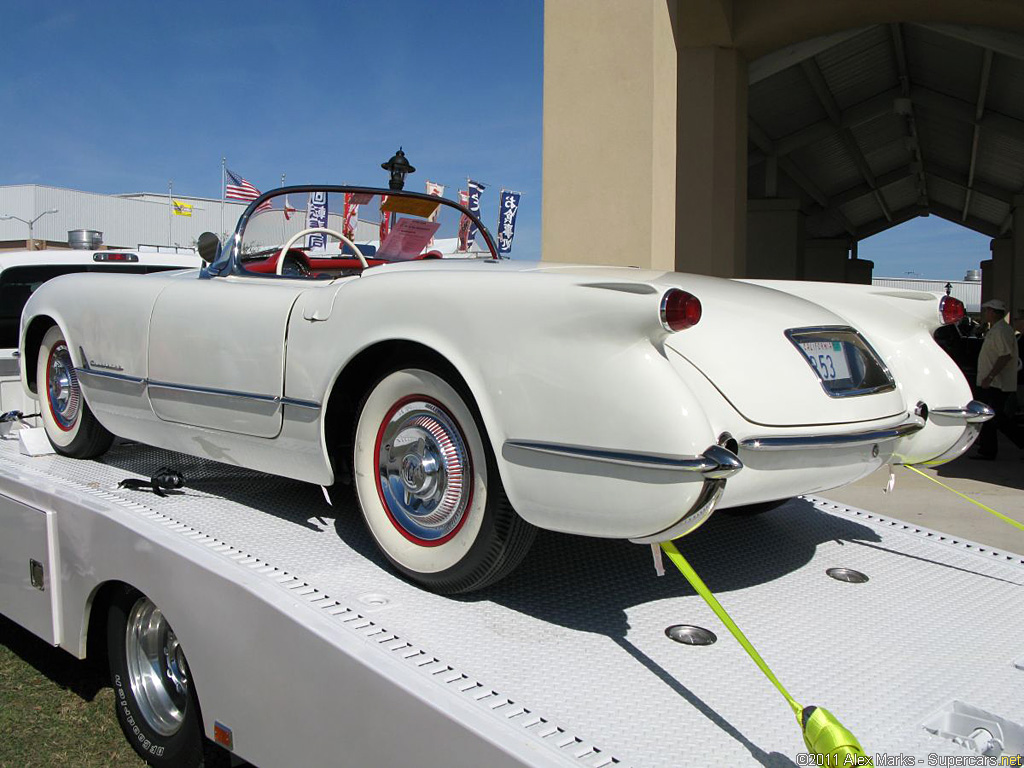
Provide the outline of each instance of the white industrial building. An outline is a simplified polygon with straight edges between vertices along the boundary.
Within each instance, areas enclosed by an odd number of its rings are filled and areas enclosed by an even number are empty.
[[[104,246],[119,248],[135,248],[141,244],[192,247],[199,235],[206,231],[221,233],[232,230],[246,203],[175,194],[172,198],[192,206],[191,216],[174,215],[170,196],[150,193],[111,195],[40,185],[0,185],[0,215],[17,217],[0,221],[0,250],[25,249],[30,236],[27,222],[36,219],[31,232],[37,248],[68,246],[69,231],[92,230],[102,232]]]
[[[872,285],[908,290],[914,290],[944,293],[948,290],[948,294],[964,303],[967,313],[976,314],[981,312],[982,292],[982,286],[980,270],[973,270],[968,272],[964,280],[950,280],[886,277],[876,277],[872,279]]]
[[[0,251],[31,249],[28,221],[35,219],[31,235],[36,249],[68,247],[74,231],[76,240],[85,231],[102,233],[102,246],[115,249],[137,249],[143,245],[161,249],[193,248],[199,236],[208,231],[224,235],[232,230],[248,203],[183,195],[144,193],[110,195],[39,185],[0,185],[0,217],[11,216],[18,218],[0,219]],[[295,200],[299,213],[286,223],[252,220],[252,235],[257,242],[276,243],[306,227],[302,202]],[[355,236],[357,242],[376,243],[379,222],[359,219]],[[445,254],[455,254],[456,240],[440,238],[434,245]],[[331,211],[328,226],[338,231],[342,230],[341,211]],[[191,216],[174,215],[173,200],[191,206]],[[483,243],[479,241],[470,254],[480,253]]]

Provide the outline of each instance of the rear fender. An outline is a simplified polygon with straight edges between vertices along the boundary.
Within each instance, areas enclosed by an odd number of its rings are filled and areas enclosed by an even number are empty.
[[[942,323],[939,304],[943,294],[929,292],[902,290],[879,286],[857,286],[841,284],[769,281],[762,284],[826,305],[860,331],[881,356],[895,378],[907,410],[913,413],[921,402],[929,409],[963,407],[972,399],[971,388],[958,367],[934,341],[932,334]],[[900,463],[912,464],[928,461],[942,454],[959,441],[965,429],[962,421],[929,417],[923,430],[903,439],[896,445],[893,460]]]
[[[661,343],[667,333],[657,320],[662,290],[637,293],[580,286],[571,278],[506,275],[497,283],[488,275],[442,275],[432,281],[428,274],[401,273],[364,278],[347,286],[327,321],[315,323],[293,316],[289,329],[287,396],[325,399],[344,364],[328,372],[315,357],[300,350],[324,350],[339,338],[358,338],[362,343],[346,359],[375,344],[396,340],[415,342],[436,351],[458,370],[476,401],[510,501],[523,518],[547,528],[591,535],[627,538],[649,534],[673,524],[694,503],[703,485],[701,475],[681,477],[658,471],[588,466],[577,458],[556,459],[506,449],[506,441],[513,440],[672,456],[698,456],[716,440],[698,400],[667,358]],[[390,298],[406,294],[430,296],[429,309]],[[381,302],[386,302],[388,313],[380,313]]]

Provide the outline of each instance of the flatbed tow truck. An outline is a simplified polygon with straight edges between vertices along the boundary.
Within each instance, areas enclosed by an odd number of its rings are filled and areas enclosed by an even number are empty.
[[[119,444],[99,461],[21,455],[16,438],[0,440],[0,613],[79,659],[100,646],[112,589],[127,583],[150,598],[168,619],[185,653],[207,736],[256,766],[578,766],[786,766],[811,764],[792,714],[679,573],[656,577],[648,547],[543,532],[516,575],[485,591],[454,599],[426,593],[395,576],[373,546],[354,503],[330,507],[317,487],[134,444]],[[803,497],[760,517],[718,515],[679,546],[795,696],[835,712],[879,765],[1012,765],[1024,744],[1024,558],[815,497]],[[182,471],[187,484],[166,496],[117,486],[125,478],[148,478],[163,466]],[[719,641],[705,647],[675,643],[665,630],[680,623],[711,629]],[[829,578],[829,568],[849,568],[868,576],[863,584]]]

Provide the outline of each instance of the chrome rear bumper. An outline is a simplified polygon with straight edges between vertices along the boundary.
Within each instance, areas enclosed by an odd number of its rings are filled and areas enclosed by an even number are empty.
[[[846,447],[876,444],[896,440],[915,433],[924,427],[924,420],[915,418],[890,428],[867,430],[860,432],[795,436],[780,436],[747,438],[739,442],[741,448],[754,451],[773,451],[806,450]]]

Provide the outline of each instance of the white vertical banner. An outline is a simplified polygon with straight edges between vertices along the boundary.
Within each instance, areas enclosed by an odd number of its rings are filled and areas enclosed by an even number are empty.
[[[318,228],[326,228],[328,220],[328,206],[327,193],[323,191],[314,191],[309,193],[307,208],[306,228],[320,227]],[[326,248],[327,236],[323,233],[315,233],[307,235],[307,248],[311,250],[316,249],[322,249]]]

